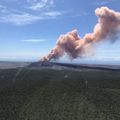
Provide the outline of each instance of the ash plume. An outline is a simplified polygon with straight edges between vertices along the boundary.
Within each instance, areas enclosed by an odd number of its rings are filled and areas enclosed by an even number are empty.
[[[97,8],[95,11],[95,13],[98,18],[98,22],[95,26],[92,33],[88,33],[82,38],[80,38],[76,29],[71,31],[66,34],[62,35],[59,37],[55,46],[50,52],[48,55],[42,58],[42,61],[48,61],[52,59],[58,59],[64,55],[65,54],[69,55],[72,59],[79,57],[81,57],[89,53],[90,51],[90,50],[94,44],[95,43],[99,43],[97,42],[103,41],[107,39],[114,42],[117,38],[117,34],[119,33],[120,27],[120,12],[117,12],[113,10],[108,8],[109,7],[100,7],[102,8]]]

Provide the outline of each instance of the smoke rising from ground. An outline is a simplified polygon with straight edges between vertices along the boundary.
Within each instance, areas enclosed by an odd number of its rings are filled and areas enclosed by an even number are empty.
[[[58,59],[64,55],[65,53],[70,56],[71,59],[78,58],[76,57],[81,57],[89,53],[91,48],[92,48],[93,44],[98,42],[103,41],[106,39],[108,39],[114,42],[117,38],[117,34],[119,33],[120,27],[120,12],[117,12],[108,8],[109,7],[100,7],[102,8],[97,8],[95,11],[95,13],[98,18],[98,22],[95,26],[92,33],[88,33],[82,38],[79,36],[76,29],[71,31],[64,35],[60,35],[55,46],[50,52],[48,55],[42,58],[42,61],[48,61],[52,59]]]

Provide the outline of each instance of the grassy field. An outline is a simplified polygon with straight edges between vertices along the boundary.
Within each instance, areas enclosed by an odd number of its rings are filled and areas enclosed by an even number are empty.
[[[0,120],[120,120],[120,72],[104,71],[97,71],[93,70],[89,71],[85,70],[81,71],[63,70],[51,70],[47,69],[41,70],[36,70],[24,69],[22,70],[13,69],[9,70],[0,70]]]

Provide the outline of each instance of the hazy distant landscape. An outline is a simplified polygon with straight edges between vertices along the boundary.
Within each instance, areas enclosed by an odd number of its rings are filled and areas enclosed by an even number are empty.
[[[50,66],[43,66],[39,65],[40,69],[34,69],[31,67],[18,68],[6,69],[1,69],[0,72],[0,119],[3,120],[119,120],[120,118],[120,71],[98,70],[93,69],[89,70],[85,69],[82,69],[78,71],[74,69],[67,69],[65,66],[60,69],[51,69]]]
[[[30,62],[16,62],[4,61],[0,61],[0,69],[6,69],[15,68],[22,67],[26,66],[30,64]]]

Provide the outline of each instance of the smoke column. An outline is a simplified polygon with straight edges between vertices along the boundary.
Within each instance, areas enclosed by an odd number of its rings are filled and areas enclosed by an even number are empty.
[[[84,34],[86,35],[82,38],[78,35],[77,30],[74,30],[64,35],[60,35],[55,46],[50,52],[48,55],[42,58],[42,61],[48,61],[52,59],[58,59],[64,55],[65,53],[71,57],[69,58],[75,59],[73,58],[81,57],[89,52],[90,48],[92,47],[94,43],[96,43],[100,41],[104,41],[106,39],[110,40],[114,42],[116,39],[120,29],[120,12],[117,12],[106,7],[100,7],[102,8],[97,8],[95,11],[95,13],[98,18],[98,22],[95,26],[92,33]]]

